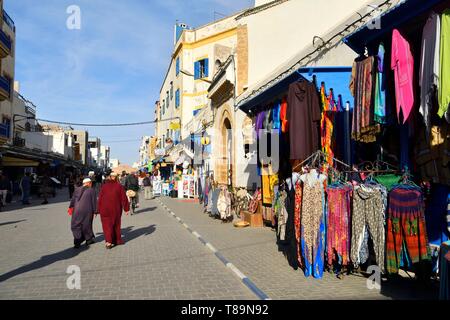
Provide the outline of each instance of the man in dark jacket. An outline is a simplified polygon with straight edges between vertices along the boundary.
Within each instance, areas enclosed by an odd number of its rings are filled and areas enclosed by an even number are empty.
[[[31,189],[31,183],[30,172],[27,172],[20,182],[20,186],[22,193],[22,202],[24,205],[28,205],[30,204],[29,200]]]
[[[146,174],[145,178],[143,180],[144,191],[145,199],[147,200],[151,199],[152,190],[151,181],[149,175],[150,174]]]
[[[135,172],[133,172],[127,176],[125,182],[125,189],[126,191],[131,190],[135,192],[136,194],[135,198],[136,202],[136,206],[138,209],[139,205],[139,191],[140,187],[139,186],[139,182]],[[128,199],[129,201],[132,199]]]
[[[97,211],[97,202],[95,190],[92,187],[92,182],[90,178],[83,179],[83,186],[76,188],[69,207],[73,209],[71,224],[71,228],[74,238],[74,247],[78,249],[85,240],[87,246],[95,242],[94,239],[95,238],[92,227],[94,215]]]

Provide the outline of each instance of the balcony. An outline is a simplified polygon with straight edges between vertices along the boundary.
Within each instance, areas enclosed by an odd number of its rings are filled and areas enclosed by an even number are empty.
[[[0,30],[0,57],[3,58],[4,58],[11,54],[12,46],[12,41],[8,35],[2,30]]]
[[[0,101],[3,101],[10,98],[11,87],[11,83],[5,78],[1,76],[0,77]]]
[[[10,136],[10,125],[2,123],[0,125],[0,137],[7,138],[11,137]]]
[[[15,24],[14,22],[6,12],[7,11],[3,10],[3,19],[6,24],[10,27],[13,32],[15,32]]]

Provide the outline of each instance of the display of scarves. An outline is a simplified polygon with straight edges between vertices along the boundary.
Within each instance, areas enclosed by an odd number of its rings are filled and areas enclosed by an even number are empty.
[[[297,181],[295,185],[295,199],[294,216],[294,220],[295,236],[296,242],[297,256],[298,262],[300,267],[303,267],[300,248],[301,246],[301,216],[302,194],[302,189],[300,181]]]

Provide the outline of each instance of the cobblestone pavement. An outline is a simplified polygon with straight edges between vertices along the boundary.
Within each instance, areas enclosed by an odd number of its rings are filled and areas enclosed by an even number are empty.
[[[205,240],[209,242],[227,259],[232,263],[272,299],[383,299],[438,299],[438,291],[435,284],[421,285],[411,279],[399,279],[388,281],[382,280],[381,289],[369,290],[366,285],[367,279],[362,275],[350,275],[341,280],[329,273],[325,273],[323,279],[306,278],[301,270],[295,270],[290,267],[282,252],[279,252],[276,242],[276,234],[269,228],[236,228],[230,223],[223,223],[204,214],[201,206],[188,200],[165,198],[162,201],[193,230],[199,233]]]
[[[67,214],[68,203],[65,189],[56,199],[51,199],[49,205],[43,206],[35,199],[32,206],[23,208],[18,204],[10,204],[0,214],[0,299],[239,299],[257,299],[254,294],[204,246],[161,208],[156,200],[141,200],[142,207],[135,216],[123,216],[122,225],[126,245],[106,250],[102,241],[100,217],[94,219],[94,228],[98,242],[87,249],[77,250],[72,248],[72,235],[70,231],[70,219]],[[66,283],[68,277],[67,268],[72,265],[78,265],[81,270],[81,290],[68,290]]]

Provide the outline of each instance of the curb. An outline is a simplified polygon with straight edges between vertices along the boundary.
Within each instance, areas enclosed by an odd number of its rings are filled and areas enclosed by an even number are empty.
[[[185,223],[158,198],[158,200],[163,208],[173,217],[186,229],[200,241],[204,245],[213,252],[215,256],[241,280],[245,286],[251,290],[260,300],[272,300],[260,289],[244,274],[235,266],[222,255],[213,245],[208,242],[197,232],[193,230]]]

